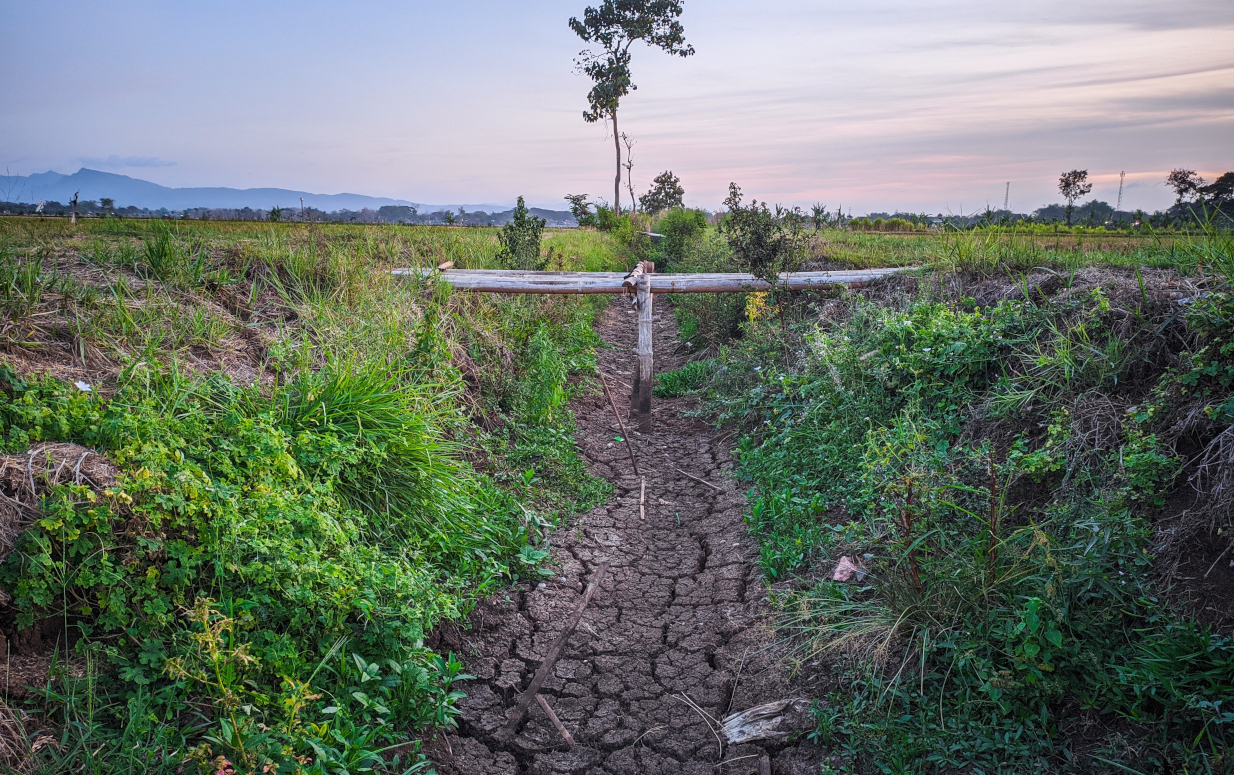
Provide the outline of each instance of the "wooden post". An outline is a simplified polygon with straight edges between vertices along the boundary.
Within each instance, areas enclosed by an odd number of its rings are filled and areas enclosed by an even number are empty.
[[[639,262],[622,280],[622,287],[625,292],[635,294],[633,306],[637,312],[640,308],[640,297],[639,293],[646,268],[645,262]],[[641,392],[641,373],[639,368],[635,368],[629,398],[629,407],[632,412],[638,411]],[[636,346],[635,353],[639,352]]]
[[[638,395],[639,429],[643,434],[651,432],[651,404],[654,369],[652,339],[653,295],[651,291],[651,275],[654,271],[654,262],[644,262],[645,271],[637,287],[638,309],[638,326],[639,334],[637,351],[638,359]]]

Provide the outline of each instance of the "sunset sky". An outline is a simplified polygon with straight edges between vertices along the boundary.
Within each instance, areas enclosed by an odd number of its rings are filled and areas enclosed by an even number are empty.
[[[1234,2],[1227,0],[1088,2],[848,2],[686,0],[682,23],[698,55],[685,60],[640,47],[634,53],[635,92],[624,101],[619,123],[636,140],[634,178],[640,191],[664,168],[681,176],[690,205],[718,208],[730,180],[756,198],[802,206],[817,202],[858,213],[879,210],[966,212],[1002,204],[1007,181],[1012,209],[1027,211],[1058,199],[1055,185],[1062,170],[1086,167],[1095,183],[1094,196],[1114,204],[1120,171],[1128,173],[1123,207],[1155,209],[1172,203],[1162,179],[1172,167],[1192,167],[1208,178],[1234,168]],[[571,66],[582,44],[566,26],[586,0],[296,3],[209,2],[43,3],[0,1],[0,164],[14,174],[93,167],[173,186],[277,187],[388,196],[429,203],[508,203],[522,193],[533,203],[564,210],[563,194],[584,192],[611,199],[614,149],[604,126],[582,121],[589,82]]]

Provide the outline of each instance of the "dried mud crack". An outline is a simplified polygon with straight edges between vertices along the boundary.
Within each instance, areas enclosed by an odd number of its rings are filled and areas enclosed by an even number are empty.
[[[594,474],[612,481],[615,491],[609,503],[580,516],[555,534],[554,567],[560,572],[541,583],[515,588],[476,607],[468,629],[439,631],[437,648],[454,650],[477,680],[465,682],[458,732],[431,742],[428,752],[444,775],[565,774],[757,773],[765,753],[775,773],[816,773],[823,753],[808,743],[720,745],[714,719],[767,702],[804,694],[792,686],[772,649],[755,543],[743,528],[744,496],[723,473],[734,464],[709,425],[680,418],[681,400],[656,400],[652,433],[632,437],[646,483],[646,520],[639,518],[640,479],[634,475],[607,402],[588,396],[574,401],[578,443]],[[596,568],[607,560],[611,567],[540,692],[577,743],[570,747],[535,702],[512,738],[501,734],[509,713],[579,601]],[[612,379],[619,403],[629,391],[637,332],[627,300],[618,297],[604,312],[597,330],[612,348],[599,351],[600,368]],[[666,310],[654,328],[657,372],[679,367],[673,318]]]

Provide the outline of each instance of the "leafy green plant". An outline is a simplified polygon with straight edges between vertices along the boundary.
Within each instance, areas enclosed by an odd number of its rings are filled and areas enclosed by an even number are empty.
[[[511,222],[502,228],[498,236],[500,247],[497,260],[507,269],[542,270],[548,261],[541,255],[541,241],[545,220],[530,214],[525,204],[524,199],[520,196],[512,216]]]
[[[657,262],[663,265],[663,271],[676,271],[675,267],[681,263],[686,254],[701,238],[707,227],[706,215],[701,210],[670,209],[653,225],[652,231],[664,235],[656,249]]]
[[[728,210],[721,224],[721,229],[733,250],[734,256],[739,266],[773,286],[778,285],[780,273],[796,271],[804,257],[802,227],[804,218],[793,211],[786,211],[777,206],[774,212],[765,204],[752,199],[749,205],[742,205],[743,195],[736,183],[730,183],[729,194],[725,201]]]

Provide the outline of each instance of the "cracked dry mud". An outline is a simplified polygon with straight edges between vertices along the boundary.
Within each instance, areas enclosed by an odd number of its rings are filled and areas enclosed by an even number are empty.
[[[612,481],[615,491],[608,503],[576,518],[553,537],[555,576],[510,590],[476,607],[468,629],[445,628],[436,634],[436,648],[454,650],[477,680],[465,682],[458,733],[437,738],[427,749],[443,775],[570,774],[589,775],[758,773],[762,754],[768,754],[775,773],[816,773],[823,753],[808,743],[756,743],[721,747],[715,731],[685,699],[715,719],[770,701],[799,696],[774,654],[772,635],[765,626],[765,586],[756,564],[757,547],[744,528],[745,498],[725,473],[734,463],[709,425],[679,417],[684,399],[655,399],[653,432],[631,435],[646,484],[646,521],[639,517],[639,485],[606,400],[589,396],[574,400],[578,445],[594,474]],[[579,601],[596,568],[606,560],[611,568],[540,692],[577,742],[569,747],[535,702],[512,738],[501,735],[509,713]],[[627,297],[616,297],[597,323],[598,332],[614,349],[601,349],[597,357],[624,415],[635,363],[636,325]],[[653,330],[658,373],[681,365],[672,311],[663,308]],[[715,485],[715,489],[685,475],[682,471]]]

